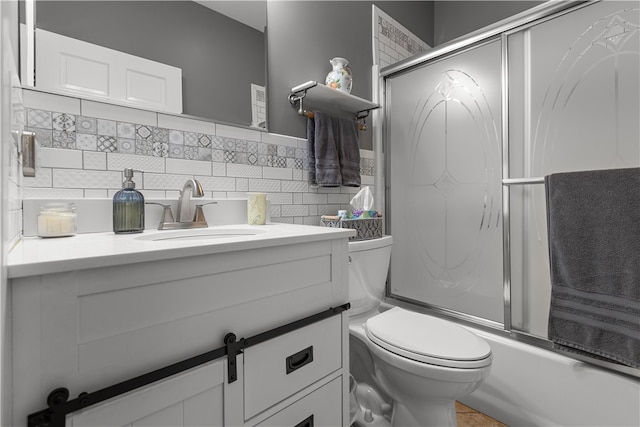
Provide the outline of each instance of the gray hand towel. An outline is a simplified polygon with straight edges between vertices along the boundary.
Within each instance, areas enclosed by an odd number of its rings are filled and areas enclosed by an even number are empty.
[[[325,113],[314,111],[314,119],[308,119],[307,126],[307,134],[309,158],[309,184],[326,187],[347,186],[359,187],[361,182],[360,173],[360,157],[358,141],[358,129],[357,124],[354,120],[330,116]]]
[[[313,185],[317,185],[316,177],[316,173],[315,144],[315,121],[314,117],[307,118],[307,134],[308,168],[308,178],[309,184]]]
[[[640,369],[640,168],[630,168],[553,174],[545,177],[549,249],[552,288],[549,321],[549,337],[556,346],[571,351],[583,352]]]

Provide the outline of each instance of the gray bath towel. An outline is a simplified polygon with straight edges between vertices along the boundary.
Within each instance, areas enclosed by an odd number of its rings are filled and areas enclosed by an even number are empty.
[[[336,117],[320,112],[314,111],[314,117],[307,120],[307,134],[309,158],[309,184],[327,187],[346,186],[359,187],[361,182],[360,171],[360,156],[358,140],[358,125],[354,120]]]
[[[640,369],[640,168],[630,168],[553,174],[545,177],[549,247],[552,289],[549,319],[549,338],[558,346],[570,351],[583,352]]]

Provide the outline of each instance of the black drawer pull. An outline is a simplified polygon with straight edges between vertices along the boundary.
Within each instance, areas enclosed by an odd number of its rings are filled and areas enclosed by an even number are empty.
[[[286,374],[289,374],[294,371],[312,362],[313,360],[313,345],[285,358],[286,360]]]
[[[295,425],[294,427],[314,427],[314,416],[312,413],[309,417]]]

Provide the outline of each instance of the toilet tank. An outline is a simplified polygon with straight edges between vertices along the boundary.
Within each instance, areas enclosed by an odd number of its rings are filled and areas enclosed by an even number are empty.
[[[361,241],[349,242],[349,296],[351,307],[349,312],[351,316],[363,313],[376,308],[380,303],[384,295],[386,282],[390,261],[392,242],[392,236],[385,236],[381,238]]]

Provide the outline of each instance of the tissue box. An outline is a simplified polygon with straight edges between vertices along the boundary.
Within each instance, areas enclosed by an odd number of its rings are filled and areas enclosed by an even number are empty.
[[[350,241],[368,240],[383,237],[382,230],[383,220],[382,216],[377,218],[332,220],[323,218],[321,218],[321,225],[326,227],[345,228],[354,229],[357,231],[357,235],[349,238]]]

